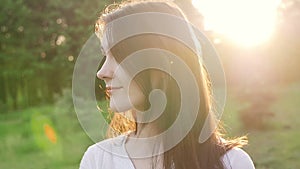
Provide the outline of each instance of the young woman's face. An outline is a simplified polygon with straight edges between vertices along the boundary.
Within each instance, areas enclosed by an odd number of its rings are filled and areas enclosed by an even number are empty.
[[[137,84],[120,65],[115,59],[109,51],[106,55],[106,58],[104,63],[100,70],[97,73],[97,77],[100,79],[105,81],[106,85],[107,94],[110,96],[110,107],[113,111],[118,112],[122,112],[138,107],[142,104],[143,104],[145,97],[144,95]]]

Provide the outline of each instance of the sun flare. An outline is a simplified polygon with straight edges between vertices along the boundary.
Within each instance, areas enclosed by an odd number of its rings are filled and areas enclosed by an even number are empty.
[[[193,0],[192,2],[195,7],[203,14],[204,18],[204,24],[206,30],[212,30],[223,35],[237,43],[246,46],[253,46],[264,42],[269,39],[273,32],[275,27],[277,15],[277,9],[280,3],[280,0],[216,0]]]

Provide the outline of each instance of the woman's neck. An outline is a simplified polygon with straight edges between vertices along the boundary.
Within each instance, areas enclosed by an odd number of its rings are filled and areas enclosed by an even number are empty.
[[[134,116],[135,120],[137,121],[136,124],[136,130],[135,132],[130,134],[131,137],[141,138],[145,138],[154,136],[158,134],[158,127],[157,121],[147,122],[142,122],[145,120],[143,115],[139,113],[135,113]]]

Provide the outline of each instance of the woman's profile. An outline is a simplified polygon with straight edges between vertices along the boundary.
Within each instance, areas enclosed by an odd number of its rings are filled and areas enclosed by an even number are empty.
[[[180,8],[171,2],[155,1],[142,1],[138,2],[126,2],[107,7],[102,14],[96,24],[95,34],[99,37],[104,58],[103,64],[97,73],[97,77],[105,82],[107,95],[109,96],[109,109],[117,114],[124,112],[132,116],[127,119],[133,125],[116,136],[107,139],[90,146],[85,153],[80,164],[80,169],[172,169],[253,169],[254,166],[250,156],[240,148],[247,143],[244,137],[228,140],[223,138],[215,118],[215,104],[209,76],[201,57],[206,55],[203,44],[194,37],[195,33]],[[114,117],[111,123],[111,129],[107,131],[110,136],[115,135],[115,129],[123,122]]]

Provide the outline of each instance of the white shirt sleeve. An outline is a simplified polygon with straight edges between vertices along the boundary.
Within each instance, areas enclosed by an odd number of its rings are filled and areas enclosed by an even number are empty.
[[[234,148],[230,150],[222,157],[222,158],[224,166],[227,169],[255,169],[253,162],[248,154],[243,150],[239,148]]]
[[[78,168],[83,169],[91,169],[94,167],[90,166],[93,164],[93,159],[94,153],[92,148],[90,147],[89,147],[84,154],[82,158],[80,163],[80,167]]]
[[[107,139],[95,144],[90,146],[86,151],[83,156],[80,163],[80,169],[117,169],[124,168],[129,169],[133,167],[128,167],[130,160],[129,158],[124,157],[124,154],[122,144],[124,140],[124,139],[123,135],[119,137],[111,138],[112,139]]]

